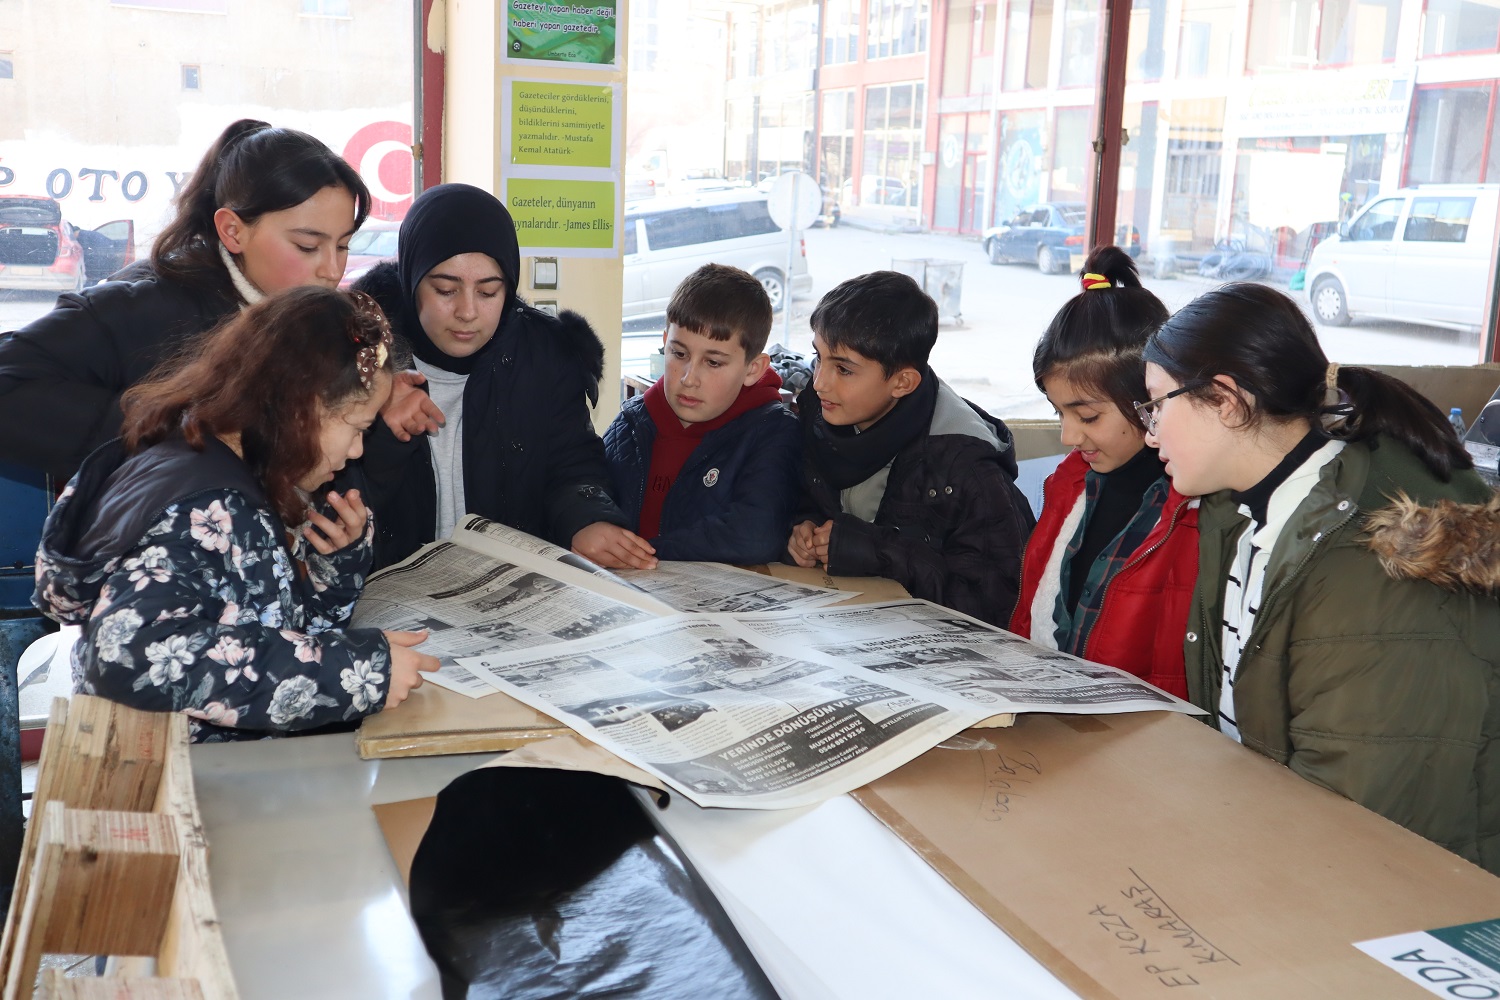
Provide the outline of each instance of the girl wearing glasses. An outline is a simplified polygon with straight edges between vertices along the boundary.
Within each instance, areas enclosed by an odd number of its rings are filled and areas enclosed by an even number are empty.
[[[1493,595],[1500,582],[1500,506],[1435,406],[1402,383],[1372,370],[1329,365],[1306,318],[1290,298],[1263,285],[1232,284],[1198,298],[1166,323],[1146,345],[1149,436],[1179,491],[1200,497],[1201,563],[1185,640],[1188,689],[1193,702],[1214,713],[1221,732],[1488,869],[1500,873],[1500,606]]]
[[[1036,383],[1060,416],[1063,443],[1072,449],[1045,484],[1043,509],[1023,559],[1020,597],[1009,628],[1038,643],[1128,671],[1180,697],[1187,697],[1182,648],[1188,605],[1197,572],[1196,502],[1178,493],[1146,439],[1146,429],[1133,403],[1145,397],[1143,350],[1149,336],[1168,319],[1168,310],[1153,294],[1141,287],[1134,262],[1116,246],[1094,250],[1085,265],[1084,291],[1065,304],[1039,341],[1033,364]]]

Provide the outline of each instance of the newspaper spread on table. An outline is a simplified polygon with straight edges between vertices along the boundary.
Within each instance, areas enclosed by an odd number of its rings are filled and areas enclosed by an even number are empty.
[[[431,630],[421,650],[437,657],[443,665],[426,680],[474,699],[495,693],[496,689],[457,663],[457,658],[501,650],[515,650],[595,635],[681,610],[785,609],[823,605],[855,596],[850,592],[813,587],[716,564],[663,564],[663,571],[633,571],[628,581],[572,552],[496,522],[470,514],[447,541],[431,543],[401,563],[372,575],[354,611],[351,626],[397,630]]]
[[[730,615],[675,615],[548,647],[461,658],[460,663],[480,679],[562,722],[629,762],[646,769],[699,805],[747,808],[786,808],[804,805],[856,788],[906,762],[949,736],[991,715],[1017,711],[1104,713],[1158,709],[1193,712],[1198,710],[1128,674],[1039,647],[955,612],[920,600],[834,609]]]

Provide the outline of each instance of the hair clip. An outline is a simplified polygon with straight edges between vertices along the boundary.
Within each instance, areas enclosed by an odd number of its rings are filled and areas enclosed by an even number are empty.
[[[389,355],[392,334],[389,322],[383,311],[372,297],[360,290],[349,293],[355,307],[357,324],[350,332],[352,341],[361,345],[356,355],[356,365],[362,387],[367,391],[372,388],[375,372],[384,366]],[[370,326],[375,328],[378,338],[375,343],[366,343],[363,335],[367,333]]]
[[[1113,283],[1106,277],[1096,273],[1085,273],[1081,275],[1081,283],[1084,291],[1107,288],[1113,288]]]

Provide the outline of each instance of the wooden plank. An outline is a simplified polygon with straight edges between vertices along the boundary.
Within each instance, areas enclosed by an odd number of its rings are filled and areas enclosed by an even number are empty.
[[[36,836],[37,845],[26,896],[18,909],[16,898],[12,900],[12,917],[20,910],[15,926],[15,935],[6,967],[3,1000],[19,1000],[32,995],[50,918],[50,901],[55,898],[57,886],[61,878],[62,851],[42,849],[47,843],[60,843],[63,837],[63,815],[65,808],[59,801],[45,803],[40,813],[34,811],[30,825],[41,828]]]
[[[39,994],[40,1000],[206,1000],[196,981],[168,978],[67,977],[60,969],[48,969],[43,971]]]
[[[180,844],[174,818],[150,813],[64,809],[61,842],[44,840],[42,851],[62,850],[63,868],[50,908],[49,928],[41,943],[46,954],[153,955],[159,950],[178,879]]]
[[[38,765],[37,780],[33,795],[32,820],[26,824],[21,853],[3,937],[0,941],[0,988],[8,983],[8,972],[19,926],[29,892],[37,841],[41,826],[36,817],[43,816],[43,806],[56,797],[57,777],[61,774],[62,768],[65,723],[68,715],[68,700],[55,697],[51,705]]]
[[[31,996],[43,954],[155,954],[160,944],[177,879],[180,846],[173,818],[154,814],[72,810],[55,800],[43,806],[32,878],[20,921],[4,993],[6,1000]]]
[[[170,735],[158,794],[154,806],[155,812],[174,818],[182,840],[181,869],[164,939],[158,955],[157,972],[165,976],[195,980],[207,1000],[235,1000],[238,996],[210,889],[206,839],[194,791],[188,749],[188,721],[184,715],[170,715]]]

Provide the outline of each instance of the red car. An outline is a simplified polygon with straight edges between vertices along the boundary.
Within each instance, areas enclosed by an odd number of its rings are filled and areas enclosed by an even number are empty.
[[[57,200],[44,196],[0,194],[0,289],[53,291],[76,291],[104,279],[135,259],[133,220],[116,220],[94,230],[83,230],[63,220]]]

